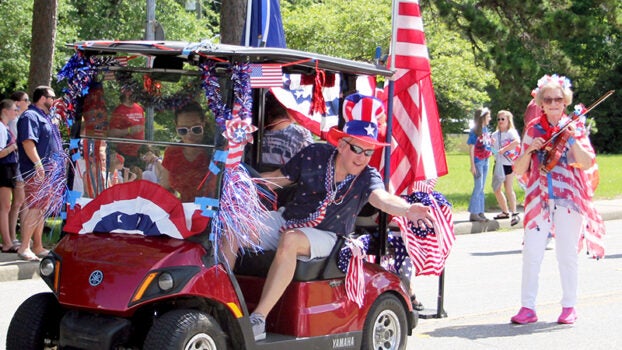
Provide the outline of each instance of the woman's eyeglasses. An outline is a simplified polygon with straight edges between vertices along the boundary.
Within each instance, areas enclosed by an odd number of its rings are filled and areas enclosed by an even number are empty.
[[[363,149],[363,148],[352,144],[344,139],[344,143],[345,142],[350,146],[350,150],[354,153],[358,155],[359,155],[362,153],[367,157],[371,157],[373,153],[376,150],[372,149]]]
[[[543,98],[543,103],[548,105],[554,103],[552,102],[559,103],[563,102],[564,98],[562,97],[550,98],[547,97]]]
[[[497,118],[497,121],[504,121],[507,119],[503,118]]]
[[[188,127],[178,127],[177,126],[176,131],[179,136],[185,136],[191,133],[195,135],[202,135],[204,131],[202,125],[194,125],[196,126]]]

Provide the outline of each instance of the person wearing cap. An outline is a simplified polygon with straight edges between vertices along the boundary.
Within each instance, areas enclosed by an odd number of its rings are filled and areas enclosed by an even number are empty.
[[[386,191],[383,181],[378,171],[369,165],[370,158],[376,149],[388,145],[377,140],[378,130],[377,118],[385,114],[381,100],[356,93],[345,98],[342,115],[347,119],[343,131],[336,128],[330,129],[327,138],[329,143],[316,143],[308,146],[295,155],[280,169],[262,174],[262,177],[270,181],[273,187],[290,185],[294,183],[298,185],[292,200],[263,220],[266,228],[262,232],[260,246],[267,250],[276,250],[276,254],[268,273],[259,302],[250,319],[256,340],[265,339],[265,318],[280,298],[294,276],[296,261],[328,256],[338,236],[354,232],[356,216],[367,201],[373,206],[393,216],[405,216],[410,220],[424,226],[432,226],[434,220],[428,207],[421,204],[410,204],[402,198]]]

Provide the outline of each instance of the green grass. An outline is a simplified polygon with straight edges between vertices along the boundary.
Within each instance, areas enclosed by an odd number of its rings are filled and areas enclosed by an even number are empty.
[[[467,211],[468,205],[473,187],[473,178],[470,172],[469,154],[459,153],[447,154],[447,160],[449,173],[445,176],[441,177],[437,183],[436,190],[442,193],[452,204],[455,211]],[[622,172],[619,165],[622,164],[622,155],[598,155],[597,160],[599,165],[600,175],[600,183],[595,194],[595,199],[610,199],[622,196]],[[489,165],[489,172],[487,176],[487,181],[485,189],[486,197],[486,211],[490,212],[498,211],[499,208],[491,186],[493,161],[491,158]],[[516,181],[514,186],[518,203],[522,203],[525,193]]]

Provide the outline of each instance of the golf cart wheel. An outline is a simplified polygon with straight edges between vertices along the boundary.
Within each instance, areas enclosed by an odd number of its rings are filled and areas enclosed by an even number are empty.
[[[222,350],[227,348],[225,335],[216,321],[210,316],[202,312],[194,310],[173,310],[163,315],[156,320],[148,333],[144,343],[143,349],[147,350],[158,349],[175,349],[192,350],[196,349],[207,350]]]
[[[53,293],[46,292],[33,295],[22,303],[16,311],[12,318],[7,333],[6,350],[26,350],[45,349],[53,347],[57,345],[59,337],[59,327],[61,316],[61,308],[56,298]]]
[[[366,319],[363,332],[362,350],[383,350],[387,349],[402,350],[406,348],[407,326],[407,322],[406,315],[403,304],[393,295],[389,294],[383,294],[374,302]]]

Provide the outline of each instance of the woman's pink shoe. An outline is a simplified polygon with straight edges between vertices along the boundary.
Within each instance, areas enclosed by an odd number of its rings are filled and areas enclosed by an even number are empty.
[[[538,319],[534,310],[524,307],[522,307],[516,315],[511,318],[511,322],[517,324],[525,324],[537,322]]]
[[[559,317],[557,322],[560,324],[574,324],[577,318],[578,318],[575,310],[574,307],[564,307],[563,309],[562,307],[562,312]]]

